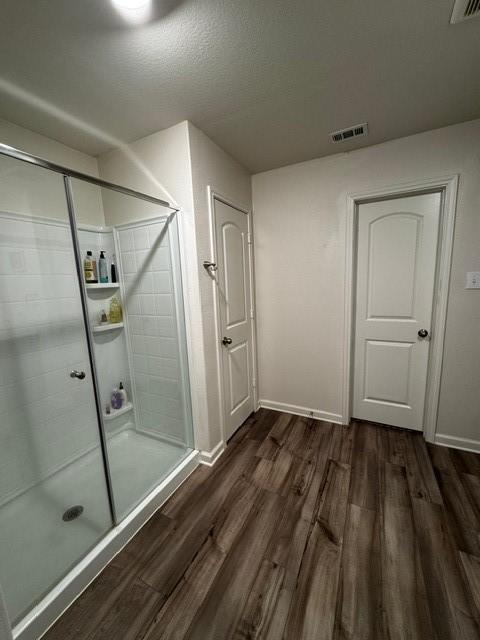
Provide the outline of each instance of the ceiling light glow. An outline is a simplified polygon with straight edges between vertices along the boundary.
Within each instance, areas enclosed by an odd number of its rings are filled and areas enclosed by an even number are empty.
[[[152,0],[111,0],[112,4],[126,21],[134,23],[139,23],[146,22],[149,18],[151,14]]]

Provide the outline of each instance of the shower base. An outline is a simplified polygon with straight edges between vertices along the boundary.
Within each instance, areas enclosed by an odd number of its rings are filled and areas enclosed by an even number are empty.
[[[100,449],[92,451],[0,508],[0,540],[9,542],[0,544],[0,580],[6,592],[7,606],[12,618],[17,618],[31,610],[15,629],[15,637],[24,639],[38,637],[55,619],[183,480],[182,471],[190,473],[196,465],[196,452],[140,433],[131,429],[126,429],[108,438],[108,452],[118,519],[125,519],[112,530]],[[79,516],[69,521],[61,519],[65,512],[74,506],[82,506],[83,510]],[[38,603],[38,595],[47,592],[62,576],[66,577]],[[182,465],[182,461],[193,461],[193,465]]]

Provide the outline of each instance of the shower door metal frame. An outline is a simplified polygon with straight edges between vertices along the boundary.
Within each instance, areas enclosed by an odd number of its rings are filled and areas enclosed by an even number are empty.
[[[177,213],[179,209],[170,205],[168,202],[150,195],[73,170],[62,166],[7,145],[0,143],[0,154],[20,161],[35,165],[62,175],[63,179],[70,228],[82,310],[93,388],[100,442],[107,489],[110,512],[113,526],[120,524],[117,517],[108,453],[106,433],[103,417],[102,408],[94,350],[93,334],[90,324],[87,296],[84,282],[82,262],[77,230],[77,225],[71,180],[72,178],[87,182],[102,188],[106,188],[120,193],[171,209],[172,213]]]
[[[93,334],[91,329],[88,308],[87,296],[84,281],[81,254],[79,244],[75,211],[71,181],[69,176],[64,175],[63,177],[74,255],[76,269],[79,287],[88,353],[92,378],[97,419],[108,497],[110,512],[113,525],[118,524],[109,459],[108,458],[108,452],[105,427],[103,419],[102,408],[94,350]]]
[[[107,188],[117,192],[144,200],[170,209],[175,213],[180,210],[176,207],[172,206],[169,202],[133,189],[114,183],[65,167],[7,145],[0,143],[0,154],[56,172],[68,177],[82,180],[103,188]]]

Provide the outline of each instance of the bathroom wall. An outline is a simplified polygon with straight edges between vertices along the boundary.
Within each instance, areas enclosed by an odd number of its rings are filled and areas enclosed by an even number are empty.
[[[72,369],[89,371],[89,367],[80,301],[69,228],[62,222],[45,223],[38,220],[0,214],[0,407],[1,413],[0,450],[10,452],[2,458],[0,469],[0,503],[44,478],[57,469],[98,444],[98,429],[92,395],[91,380],[79,381],[68,376]]]
[[[341,419],[344,345],[345,243],[346,195],[427,179],[459,174],[459,185],[441,389],[437,430],[444,442],[480,449],[480,405],[478,392],[480,376],[480,291],[465,289],[466,271],[480,271],[480,119],[470,122],[423,133],[348,153],[298,164],[255,175],[253,185],[260,398],[281,407],[281,403],[320,411]]]
[[[14,161],[8,158],[0,157],[0,210],[35,215],[43,215],[53,218],[65,219],[67,210],[63,191],[49,189],[45,179],[46,171],[19,161]],[[6,144],[61,165],[91,175],[98,177],[98,165],[96,159],[44,136],[4,120],[0,119],[0,143]],[[89,184],[80,184],[77,195],[79,207],[79,222],[101,226],[105,224],[100,193],[88,188]],[[62,183],[62,176],[58,173],[55,177],[55,182]]]

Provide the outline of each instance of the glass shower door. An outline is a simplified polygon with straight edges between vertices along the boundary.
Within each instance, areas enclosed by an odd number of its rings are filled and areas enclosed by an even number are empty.
[[[62,175],[3,156],[0,160],[0,582],[5,593],[9,615],[13,622],[17,621],[96,544],[112,525],[86,334],[63,180]]]
[[[90,320],[114,503],[118,522],[122,519],[156,488],[193,450],[193,434],[182,289],[177,223],[173,210],[134,196],[72,178],[73,200],[78,223],[77,230],[82,257],[90,251],[97,266],[97,283],[86,283],[87,303]],[[94,220],[91,214],[94,202],[104,215]],[[120,384],[124,391],[119,398]]]

